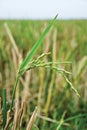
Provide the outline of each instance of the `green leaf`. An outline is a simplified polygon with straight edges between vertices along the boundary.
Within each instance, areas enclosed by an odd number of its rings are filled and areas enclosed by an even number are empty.
[[[54,23],[58,15],[57,14],[54,18],[45,30],[42,34],[39,39],[35,44],[31,50],[28,54],[26,58],[24,60],[20,66],[19,71],[25,68],[28,64],[30,60],[33,56],[37,50],[38,48],[42,43],[46,35],[47,34]]]
[[[6,100],[6,89],[3,89],[3,130],[6,124],[7,117],[7,113]]]

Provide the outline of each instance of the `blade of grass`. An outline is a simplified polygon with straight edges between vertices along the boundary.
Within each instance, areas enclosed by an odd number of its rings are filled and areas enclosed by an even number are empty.
[[[46,35],[47,34],[54,23],[58,15],[56,15],[53,20],[48,26],[42,34],[39,39],[35,44],[31,50],[28,54],[24,61],[23,62],[20,66],[19,71],[25,68],[25,66],[27,66],[30,60],[37,50],[38,48],[42,43]]]
[[[2,111],[3,115],[3,130],[4,130],[4,128],[6,124],[7,117],[7,113],[6,100],[6,89],[3,89],[3,113]]]
[[[37,107],[36,107],[27,125],[27,126],[26,130],[32,130],[32,128],[37,117],[37,113],[38,113]]]
[[[81,114],[70,117],[66,119],[65,118],[65,122],[77,119],[78,118],[80,118],[87,117],[87,113],[83,113],[85,114]]]
[[[61,126],[62,126],[64,122],[64,118],[66,113],[66,110],[63,114],[59,123],[56,130],[59,130]]]

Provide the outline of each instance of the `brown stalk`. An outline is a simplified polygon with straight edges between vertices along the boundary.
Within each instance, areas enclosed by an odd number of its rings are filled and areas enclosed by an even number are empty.
[[[2,82],[2,75],[0,71],[0,85]]]
[[[27,125],[27,126],[26,130],[32,130],[33,126],[37,116],[37,107],[36,107]]]
[[[25,102],[22,102],[20,110],[18,116],[18,130],[20,130],[21,129],[22,121],[25,109]]]
[[[18,121],[18,117],[19,109],[19,101],[20,100],[16,99],[15,104],[15,110],[13,122],[13,128],[11,129],[16,130],[17,125]]]
[[[6,32],[13,46],[15,50],[17,55],[19,55],[19,51],[16,45],[16,43],[9,28],[6,22],[4,25],[4,27]]]
[[[10,109],[7,113],[7,120],[4,130],[8,130],[9,126],[12,121],[14,116],[14,112],[12,112],[14,111],[10,112]]]

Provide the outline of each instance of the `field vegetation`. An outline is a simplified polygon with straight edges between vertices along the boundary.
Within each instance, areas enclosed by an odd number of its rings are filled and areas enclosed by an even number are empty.
[[[1,20],[0,23],[0,129],[5,130],[65,130],[87,130],[87,20],[68,20],[70,21],[62,20],[58,20],[52,22],[54,22],[52,27],[49,25],[50,21],[31,21],[33,20],[28,21],[24,21],[16,20],[18,21]],[[17,82],[17,77],[20,77],[17,84],[15,85],[16,80]],[[45,31],[44,35],[42,35],[44,31],[48,26],[49,28]],[[37,47],[34,47],[37,40]],[[16,88],[14,91],[14,84]],[[41,39],[38,41],[39,37]],[[41,40],[43,40],[41,45]],[[31,57],[29,56],[31,52]]]

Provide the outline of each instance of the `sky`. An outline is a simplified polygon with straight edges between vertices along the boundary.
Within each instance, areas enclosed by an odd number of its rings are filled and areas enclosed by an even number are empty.
[[[0,19],[49,19],[53,18],[56,14],[60,15],[58,17],[58,19],[87,19],[87,0],[0,0]]]

